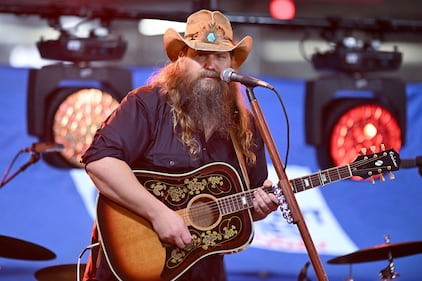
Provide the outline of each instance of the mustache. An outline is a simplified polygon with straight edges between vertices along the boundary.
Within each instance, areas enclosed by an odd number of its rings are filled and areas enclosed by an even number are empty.
[[[217,71],[205,70],[207,71],[202,71],[199,76],[201,78],[216,78],[220,79],[220,73],[216,72]]]

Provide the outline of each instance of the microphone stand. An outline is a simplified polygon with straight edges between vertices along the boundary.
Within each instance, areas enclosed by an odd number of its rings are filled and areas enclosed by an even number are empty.
[[[20,173],[24,171],[26,168],[35,163],[40,159],[40,153],[34,152],[35,153],[31,153],[31,156],[27,163],[26,163],[23,165],[8,178],[5,177],[7,176],[9,169],[10,171],[10,165],[3,177],[1,182],[0,183],[0,189]],[[13,164],[14,160],[12,163]]]
[[[272,139],[270,131],[260,106],[253,91],[253,87],[248,86],[246,89],[247,94],[251,107],[253,113],[255,117],[257,125],[260,131],[269,153],[279,180],[278,185],[281,189],[288,205],[290,209],[293,221],[297,226],[306,248],[319,281],[328,281],[328,278],[323,267],[315,247],[304,219],[297,202],[288,179],[285,173],[285,167],[281,160],[273,139]]]

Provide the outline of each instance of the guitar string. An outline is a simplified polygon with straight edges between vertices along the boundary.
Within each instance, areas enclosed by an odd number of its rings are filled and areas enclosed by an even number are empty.
[[[321,175],[322,174],[326,174],[330,177],[330,182],[339,181],[337,180],[345,179],[347,174],[347,178],[354,176],[352,175],[354,174],[350,175],[350,172],[347,167],[348,165],[344,165],[346,166],[337,167],[333,167],[321,172],[314,173],[309,176],[297,179],[292,180],[292,183],[294,183],[298,180],[300,180],[300,185],[299,187],[293,186],[296,190],[300,187],[301,191],[307,190],[306,186],[303,185],[303,183],[302,179],[306,178],[310,178],[311,183],[318,182],[321,184],[325,184],[326,183],[322,182]],[[368,157],[370,158],[360,160],[349,164],[350,168],[357,168],[360,166],[373,162],[380,159],[381,158],[375,157]],[[336,175],[334,174],[333,176],[333,171],[334,173],[338,172],[341,176],[337,178],[335,176],[333,181],[331,178]],[[370,171],[373,169],[368,168],[359,171]],[[346,175],[342,174],[342,170],[347,170],[347,171]],[[377,168],[381,168],[383,167],[379,167]],[[311,188],[313,187],[315,186],[311,186]],[[386,167],[385,165],[384,168]],[[368,175],[369,177],[369,172]]]
[[[216,215],[219,215],[223,210],[223,214],[228,214],[244,210],[253,207],[253,202],[252,204],[254,190],[249,190],[247,191],[231,195],[221,198],[216,198],[216,201],[212,201],[206,202],[201,201],[201,204],[193,204],[188,212],[183,216],[189,218],[189,220],[196,222],[203,222],[208,220],[211,214],[214,219]],[[368,158],[349,164],[350,167],[355,168],[369,163],[377,160],[380,158]],[[310,178],[311,181],[317,179],[319,183],[321,180],[320,176],[321,172],[319,173],[314,173],[309,176],[297,179],[301,181],[305,178]],[[326,170],[324,173],[336,172],[342,174],[339,170],[343,170],[347,169],[347,166],[335,167]],[[246,199],[246,204],[241,201]],[[349,171],[348,171],[347,175],[350,175]],[[333,182],[332,180],[329,181]]]
[[[204,221],[210,218],[210,213],[214,217],[222,212],[225,215],[236,212],[251,208],[253,206],[252,202],[253,198],[253,193],[256,189],[234,194],[221,198],[216,198],[216,201],[200,202],[204,204],[199,204],[197,205],[193,204],[188,212],[184,215],[185,219],[186,217],[191,221],[197,222],[198,221]],[[245,204],[242,203],[240,197],[245,197],[247,203]]]

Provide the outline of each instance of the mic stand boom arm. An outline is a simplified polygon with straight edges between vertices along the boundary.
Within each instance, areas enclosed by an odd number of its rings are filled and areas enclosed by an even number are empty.
[[[31,153],[31,156],[29,160],[16,171],[10,176],[7,178],[6,178],[8,174],[8,169],[1,180],[0,185],[0,189],[14,178],[20,173],[22,172],[31,165],[37,162],[40,158],[40,153]]]
[[[328,281],[328,279],[311,237],[308,229],[293,192],[291,188],[290,183],[285,173],[284,165],[281,160],[278,152],[263,114],[260,106],[254,94],[252,87],[247,87],[246,90],[249,101],[257,124],[269,153],[279,180],[278,185],[281,189],[285,197],[285,199],[290,209],[291,215],[295,224],[296,224],[300,233],[319,281]]]

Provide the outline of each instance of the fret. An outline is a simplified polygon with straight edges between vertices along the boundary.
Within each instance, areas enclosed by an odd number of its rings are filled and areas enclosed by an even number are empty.
[[[236,197],[236,206],[235,210],[239,210],[243,209],[243,205],[242,201],[243,202],[242,198],[244,198],[244,194],[243,193],[239,193]]]
[[[233,209],[232,211],[234,212],[240,209],[240,205],[241,203],[240,199],[241,195],[240,193],[238,194],[233,198],[236,199],[232,202],[234,203],[233,205]]]
[[[218,199],[218,205],[221,212],[224,215],[228,214],[247,209],[253,207],[253,200],[252,202],[253,197],[252,192],[254,191],[250,191],[248,192],[240,193],[231,195],[223,198]]]
[[[328,171],[328,172],[330,175],[331,182],[334,182],[339,180],[343,178],[342,177],[340,171],[341,167],[333,167],[335,168],[330,168]]]
[[[308,176],[300,178],[302,179],[302,186],[303,190],[305,190],[309,189],[313,187],[312,180],[312,176],[310,175]]]
[[[331,179],[330,181],[329,171],[319,171],[319,173],[318,173],[321,185],[323,186],[328,183],[330,183]]]
[[[237,201],[232,199],[235,198],[236,198],[236,194],[232,194],[234,195],[228,197],[227,199],[227,203],[228,209],[229,214],[233,213],[233,209],[235,208],[233,204]]]
[[[253,207],[253,190],[249,190],[249,191],[242,193],[241,203],[242,203],[241,209],[247,209]]]
[[[245,196],[242,196],[241,199],[241,203],[243,207],[247,206],[247,200]]]
[[[341,168],[336,168],[338,169],[335,169],[338,175],[339,176],[335,179],[340,179],[341,178],[340,169]]]
[[[315,172],[315,178],[319,181],[314,185],[317,186],[325,185],[325,183],[327,179],[326,174],[324,172],[320,171],[319,170],[316,174]]]
[[[339,167],[335,167],[320,171],[303,177],[290,180],[292,186],[295,193],[303,191],[314,188],[314,187],[323,186],[327,184],[347,178],[352,176],[350,165],[346,165]]]
[[[336,167],[333,168],[331,168],[327,170],[327,174],[329,175],[330,181],[330,182],[334,182],[340,179],[339,169]]]
[[[350,169],[350,165],[345,165],[340,168],[342,177],[340,178],[342,179],[347,178],[352,176],[351,170]]]
[[[230,196],[226,199],[228,199],[227,201],[228,205],[227,203],[228,207],[228,213],[232,213],[234,208],[233,205],[233,198],[235,195],[231,196]]]
[[[233,199],[232,201],[233,196],[229,196],[228,199],[228,212],[231,213],[233,212]]]
[[[321,179],[319,173],[320,172],[316,173],[315,173],[311,175],[312,183],[312,188],[317,187],[321,185]]]
[[[223,198],[218,201],[220,203],[217,205],[221,206],[223,216],[224,215],[229,213],[228,210],[228,205],[227,198]]]
[[[294,193],[297,193],[298,191],[296,183],[298,181],[294,180],[291,180],[290,182],[293,188]]]
[[[311,188],[311,181],[309,176],[304,176],[306,177],[297,178],[290,181],[291,182],[294,187],[295,185],[295,191],[297,192],[304,191],[307,189]]]
[[[308,186],[311,186],[309,176],[304,176],[306,177],[297,178],[290,181],[295,188],[295,190],[293,191],[298,192],[304,191],[309,188],[311,188]]]

